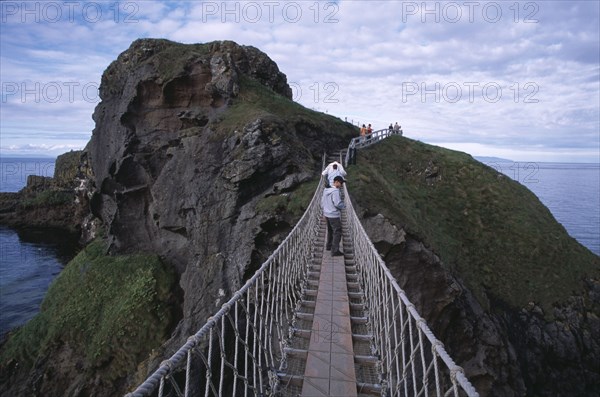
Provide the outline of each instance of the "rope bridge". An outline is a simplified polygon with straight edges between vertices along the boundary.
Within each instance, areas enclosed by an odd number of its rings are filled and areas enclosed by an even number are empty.
[[[298,395],[288,393],[283,376],[294,351],[292,340],[305,330],[301,330],[302,314],[299,309],[307,296],[311,281],[308,276],[317,255],[315,248],[320,228],[323,224],[320,200],[324,186],[321,182],[304,214],[288,236],[260,268],[205,325],[138,387],[125,397],[158,396],[279,396]],[[370,394],[385,396],[479,396],[460,368],[455,364],[398,285],[366,234],[357,216],[344,186],[347,208],[343,213],[345,246],[354,245],[354,264],[357,270],[359,283],[364,294],[365,311],[372,355],[377,358],[378,385]]]

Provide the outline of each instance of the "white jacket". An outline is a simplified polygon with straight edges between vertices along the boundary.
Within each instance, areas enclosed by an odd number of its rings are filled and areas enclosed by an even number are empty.
[[[322,174],[323,176],[328,174],[329,172],[333,170],[333,165],[336,164],[337,164],[337,169],[341,172],[341,176],[343,176],[343,178],[346,174],[346,170],[345,172],[343,165],[336,161],[333,162],[328,164],[326,168],[322,171]]]
[[[329,186],[332,187],[333,185],[333,179],[337,176],[345,177],[346,176],[346,172],[341,164],[336,161],[334,161],[328,165],[322,173],[322,175],[326,177],[328,181]],[[337,169],[334,169],[333,166],[334,164],[337,165]]]
[[[339,167],[338,169],[332,169],[327,175],[327,177],[329,184],[330,187],[333,187],[333,181],[336,176],[338,176],[345,177],[346,173],[341,171],[340,171]]]

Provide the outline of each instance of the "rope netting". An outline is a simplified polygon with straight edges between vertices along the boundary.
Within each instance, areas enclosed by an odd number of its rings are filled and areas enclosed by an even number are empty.
[[[383,396],[478,396],[477,392],[465,376],[462,368],[456,365],[446,351],[443,345],[434,335],[397,283],[367,235],[354,210],[349,196],[346,191],[346,220],[354,247],[354,257],[367,311],[373,338],[375,353],[380,359]]]
[[[281,365],[284,350],[290,338],[289,334],[296,320],[294,314],[299,305],[307,278],[306,274],[312,255],[312,247],[318,231],[321,214],[320,201],[324,183],[320,183],[307,209],[292,231],[254,275],[219,311],[169,359],[163,362],[158,369],[127,397],[156,396],[160,397],[173,396],[255,396],[272,394],[278,382],[277,370]]]

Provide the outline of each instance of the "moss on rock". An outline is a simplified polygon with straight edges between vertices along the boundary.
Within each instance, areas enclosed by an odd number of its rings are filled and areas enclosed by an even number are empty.
[[[600,258],[572,238],[533,193],[517,182],[463,153],[429,145],[403,137],[395,136],[378,145],[359,151],[358,166],[350,166],[348,178],[352,196],[369,215],[382,214],[430,247],[454,273],[458,273],[475,294],[482,305],[489,308],[488,299],[498,299],[518,308],[526,307],[531,301],[540,305],[548,317],[552,317],[553,306],[584,290],[584,279],[588,277],[600,277]]]
[[[312,180],[302,183],[292,191],[265,197],[257,203],[256,211],[261,214],[271,215],[278,214],[287,214],[291,219],[296,220],[300,218],[303,214],[311,200],[316,188],[318,184],[318,179],[312,179]]]
[[[125,255],[112,257],[104,255],[104,243],[96,240],[78,254],[66,267],[51,286],[42,304],[40,313],[24,326],[13,333],[0,351],[0,364],[5,369],[16,363],[29,369],[53,347],[68,344],[72,349],[84,353],[84,370],[106,366],[105,380],[114,380],[134,371],[138,363],[163,342],[174,321],[174,304],[176,300],[172,292],[176,286],[176,276],[154,255]]]
[[[70,151],[57,157],[55,165],[54,180],[55,186],[71,188],[75,186],[75,179],[78,175],[83,151]]]

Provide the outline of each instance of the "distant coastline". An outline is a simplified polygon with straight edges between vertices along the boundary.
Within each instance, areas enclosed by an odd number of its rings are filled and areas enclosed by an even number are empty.
[[[475,159],[479,161],[484,163],[493,162],[515,162],[512,160],[503,158],[488,156],[473,156]]]
[[[497,157],[489,156],[473,156],[473,158],[483,163],[492,163],[496,162],[501,163],[519,163],[526,164],[530,163],[543,164],[560,164],[589,165],[600,166],[600,162],[584,162],[562,161],[543,161],[521,160],[514,160]]]
[[[26,154],[28,155],[22,154],[23,155],[16,154],[12,154],[8,155],[2,154],[0,157],[3,160],[1,161],[10,160],[35,159],[50,160],[56,160],[57,156],[55,155],[32,154]]]
[[[0,193],[16,193],[26,186],[28,176],[33,175],[47,177],[54,177],[56,158],[50,157],[13,157],[9,158],[3,157],[0,160]]]

